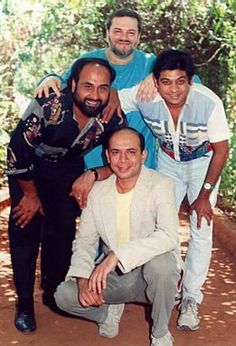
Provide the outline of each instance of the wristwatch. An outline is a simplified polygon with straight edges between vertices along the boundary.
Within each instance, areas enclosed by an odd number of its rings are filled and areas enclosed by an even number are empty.
[[[215,187],[214,185],[210,185],[212,184],[205,182],[207,183],[204,183],[203,187],[204,189],[212,191]]]
[[[96,168],[91,168],[90,170],[94,173],[95,179],[96,182],[98,179],[98,170],[97,172]]]

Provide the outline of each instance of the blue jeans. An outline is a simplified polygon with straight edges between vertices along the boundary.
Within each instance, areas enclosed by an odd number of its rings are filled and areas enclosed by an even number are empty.
[[[200,304],[203,299],[201,288],[206,279],[210,263],[212,244],[212,221],[209,226],[204,218],[202,221],[201,228],[197,230],[197,219],[196,214],[194,211],[190,217],[190,238],[189,245],[185,261],[185,272],[182,291],[183,298],[188,297],[192,297]],[[176,202],[178,210],[186,194],[190,205],[197,198],[203,184],[211,158],[211,154],[207,156],[187,162],[179,162],[174,160],[159,149],[158,160],[158,171],[163,174],[171,177],[175,182],[176,198]],[[215,207],[220,180],[210,195],[210,200],[212,207]]]

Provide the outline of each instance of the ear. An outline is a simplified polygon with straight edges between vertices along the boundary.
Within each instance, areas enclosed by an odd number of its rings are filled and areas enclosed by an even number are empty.
[[[190,81],[189,84],[192,85],[194,81],[194,76],[193,76]]]
[[[74,93],[76,89],[76,84],[74,80],[72,80],[72,92]]]
[[[152,77],[153,79],[154,85],[158,91],[158,84],[157,80],[152,73]]]
[[[139,32],[138,36],[137,45],[140,43],[141,32],[140,34]]]
[[[107,149],[106,148],[105,153],[108,163],[110,163],[109,153]]]
[[[106,28],[105,40],[108,45],[109,45],[109,32]]]
[[[147,153],[146,148],[144,151],[143,149],[142,156],[142,163],[144,163],[146,159],[147,155]]]

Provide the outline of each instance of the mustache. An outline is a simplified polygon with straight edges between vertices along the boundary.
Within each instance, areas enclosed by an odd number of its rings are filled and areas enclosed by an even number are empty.
[[[128,40],[123,40],[119,39],[121,40],[117,40],[118,43],[132,43]]]

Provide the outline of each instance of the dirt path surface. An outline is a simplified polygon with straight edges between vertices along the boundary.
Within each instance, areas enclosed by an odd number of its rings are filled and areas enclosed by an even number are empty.
[[[74,318],[63,317],[51,311],[41,303],[41,291],[39,287],[39,274],[38,272],[35,288],[35,304],[37,324],[37,331],[26,335],[17,331],[13,324],[15,309],[15,297],[10,260],[8,250],[8,244],[6,227],[9,209],[5,208],[1,213],[0,220],[0,237],[1,241],[0,256],[0,346],[12,345],[21,346],[149,346],[149,324],[144,315],[149,313],[143,305],[127,304],[121,321],[119,336],[111,340],[98,336],[96,324]],[[236,260],[224,251],[218,239],[214,239],[214,245],[211,265],[207,281],[204,287],[205,299],[200,309],[201,319],[201,327],[199,331],[191,332],[181,332],[176,329],[176,320],[178,313],[175,309],[171,317],[170,330],[175,339],[174,346],[236,346]],[[186,241],[188,237],[187,223],[182,216],[180,229],[184,252],[186,249]],[[225,231],[223,229],[217,229],[216,233]],[[223,227],[225,223],[222,223],[216,227]]]

